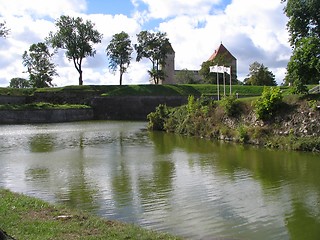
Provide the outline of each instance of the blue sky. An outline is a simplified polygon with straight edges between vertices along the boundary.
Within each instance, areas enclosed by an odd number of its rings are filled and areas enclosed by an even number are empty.
[[[10,36],[6,39],[0,38],[0,86],[7,86],[12,78],[17,77],[28,78],[21,60],[22,53],[29,48],[31,44],[43,41],[50,31],[55,31],[54,20],[63,15],[79,16],[92,21],[99,32],[103,34],[103,39],[101,43],[96,45],[96,56],[84,60],[84,84],[118,84],[119,72],[113,73],[108,70],[108,60],[105,53],[105,49],[114,34],[123,31],[128,33],[133,43],[136,41],[135,36],[142,30],[162,31],[166,33],[175,51],[175,69],[199,70],[202,63],[207,60],[222,41],[227,48],[238,60],[238,79],[243,80],[249,72],[249,65],[255,61],[262,63],[266,66],[275,74],[278,84],[282,83],[286,70],[286,66],[291,54],[286,27],[287,19],[283,12],[284,5],[278,0],[261,0],[257,1],[247,0],[123,0],[57,0],[53,1],[35,0],[0,0],[0,22],[6,21],[7,25],[11,30]],[[54,60],[57,65],[58,77],[53,80],[57,86],[61,86],[77,84],[77,73],[72,63],[67,61],[62,51],[59,51]],[[147,84],[149,78],[147,72],[150,68],[150,64],[147,60],[137,63],[133,59],[128,70],[124,77],[124,84]]]
[[[87,0],[87,13],[91,14],[100,13],[116,15],[117,14],[123,14],[129,16],[133,14],[134,10],[134,6],[130,0]]]

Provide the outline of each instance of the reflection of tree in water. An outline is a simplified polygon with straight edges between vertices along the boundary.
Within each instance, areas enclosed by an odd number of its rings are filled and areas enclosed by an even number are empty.
[[[158,131],[154,131],[149,133],[149,138],[153,141],[156,151],[157,154],[168,154],[172,153],[175,149],[182,149],[188,153],[208,153],[212,152],[212,146],[215,144],[211,142],[212,141],[196,138],[183,136],[176,134],[166,133]]]
[[[54,148],[55,144],[55,137],[50,134],[38,134],[36,135],[31,137],[29,143],[30,151],[33,152],[52,152]]]
[[[83,145],[84,139],[83,132],[80,132],[79,137],[79,150],[77,151],[79,155],[77,157],[73,156],[74,160],[76,157],[77,161],[71,161],[77,165],[72,166],[71,173],[69,171],[70,177],[67,181],[68,188],[67,192],[63,192],[57,193],[57,197],[61,200],[59,201],[65,203],[74,208],[80,207],[92,211],[96,210],[99,206],[95,201],[95,195],[97,194],[98,190],[95,189],[93,185],[87,182],[86,175],[85,156],[84,152],[85,148],[84,143]]]
[[[125,161],[125,154],[123,144],[124,139],[122,130],[121,132],[120,130],[119,137],[119,151],[120,157],[116,172],[112,180],[112,184],[114,196],[117,204],[121,206],[129,206],[132,201],[132,184],[130,180],[130,171],[127,170],[127,164]]]
[[[153,165],[153,172],[152,176],[140,177],[138,178],[139,184],[140,196],[142,203],[145,207],[145,208],[149,207],[153,209],[162,206],[158,206],[157,203],[162,203],[168,200],[173,189],[172,183],[175,172],[175,166],[173,162],[169,161],[155,161]]]
[[[320,222],[318,217],[317,219],[316,214],[314,214],[310,213],[306,207],[301,203],[297,202],[293,204],[293,211],[290,215],[286,217],[286,224],[290,237],[291,240],[310,240],[319,239],[320,233]]]

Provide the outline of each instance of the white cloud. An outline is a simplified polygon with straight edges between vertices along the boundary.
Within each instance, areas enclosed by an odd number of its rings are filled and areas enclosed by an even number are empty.
[[[5,18],[12,16],[22,16],[31,15],[38,18],[45,17],[57,18],[61,15],[66,14],[72,14],[76,12],[80,12],[86,9],[86,0],[57,0],[53,1],[35,0],[0,0],[0,16],[3,16]]]
[[[176,53],[175,64],[177,69],[187,68],[191,70],[197,70],[203,62],[207,60],[221,41],[235,56],[238,60],[238,76],[241,81],[247,74],[249,65],[255,61],[265,64],[276,76],[277,82],[281,83],[285,73],[285,68],[291,53],[291,49],[288,43],[288,34],[286,28],[287,19],[283,12],[283,7],[278,0],[262,0],[258,2],[247,0],[234,0],[226,7],[221,8],[225,3],[221,0],[196,0],[192,1],[180,0],[131,0],[137,10],[133,16],[100,14],[85,14],[86,4],[85,0],[58,0],[54,1],[32,0],[0,0],[0,22],[5,20],[11,31],[10,36],[6,39],[0,38],[0,86],[7,86],[12,77],[27,77],[22,62],[22,54],[31,44],[43,41],[50,31],[55,31],[54,20],[64,13],[73,16],[79,16],[92,21],[99,32],[103,34],[103,41],[95,46],[96,54],[94,58],[90,57],[84,61],[83,70],[84,84],[119,84],[119,73],[113,74],[109,72],[105,50],[113,34],[123,31],[127,32],[134,44],[136,34],[143,30],[142,25],[147,26],[149,20],[156,19],[157,24],[153,30],[166,31]],[[55,59],[59,76],[54,79],[54,83],[59,86],[78,84],[78,74],[72,63],[66,59],[63,51],[60,50]],[[148,60],[137,63],[133,57],[130,67],[124,77],[123,84],[149,83],[147,71],[150,67]],[[138,7],[143,3],[145,7]]]
[[[150,18],[156,18],[165,19],[169,17],[173,17],[178,15],[199,16],[204,14],[208,14],[214,6],[221,2],[221,0],[194,0],[190,1],[182,0],[174,0],[176,1],[168,0],[163,0],[159,1],[155,0],[133,0],[135,6],[138,7],[139,3],[143,3],[147,5]]]
[[[288,35],[286,29],[287,18],[283,13],[283,7],[278,0],[267,0],[256,2],[249,0],[233,0],[231,4],[223,11],[218,12],[214,15],[210,14],[196,17],[183,15],[184,16],[178,16],[159,25],[159,30],[167,32],[171,42],[176,52],[176,68],[198,69],[202,62],[207,60],[221,41],[238,60],[238,79],[243,80],[248,73],[249,65],[255,61],[265,64],[272,71],[276,71],[276,80],[280,84],[284,78],[285,68],[291,52],[288,42]]]

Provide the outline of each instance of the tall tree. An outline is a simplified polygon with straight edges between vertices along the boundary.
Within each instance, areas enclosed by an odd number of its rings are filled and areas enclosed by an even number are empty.
[[[282,3],[286,3],[284,10],[285,13],[289,19],[287,25],[290,36],[290,42],[293,47],[295,47],[297,42],[303,38],[313,36],[319,39],[320,37],[320,0],[281,0]]]
[[[270,71],[269,71],[268,67],[266,67],[262,64],[261,64],[256,61],[250,65],[249,68],[250,74],[249,72],[249,77],[245,79],[244,83],[247,85],[251,85],[268,86],[276,86],[277,84],[275,80],[275,75]]]
[[[131,55],[133,51],[130,38],[128,34],[122,31],[123,32],[113,35],[112,39],[109,44],[106,50],[107,54],[109,58],[109,67],[114,73],[117,69],[119,65],[120,71],[120,85],[122,85],[122,81],[123,73],[125,73],[130,64],[131,59]]]
[[[6,22],[2,22],[4,23],[0,23],[0,37],[4,37],[4,38],[9,34],[10,30],[6,28]]]
[[[166,60],[168,55],[173,53],[173,50],[168,38],[166,37],[166,33],[158,32],[154,33],[147,31],[141,31],[137,36],[138,44],[135,44],[134,47],[137,52],[137,56],[136,60],[139,61],[143,58],[146,58],[150,60],[152,64],[152,67],[150,71],[148,71],[155,84],[159,84],[160,80],[164,80],[165,74],[163,70],[166,64]]]
[[[39,42],[39,43],[30,45],[29,52],[25,51],[22,57],[23,59],[23,65],[27,67],[27,72],[29,73],[30,83],[31,86],[38,88],[48,87],[53,86],[52,81],[54,76],[58,75],[55,69],[55,64],[51,62],[54,53],[50,53],[48,48],[45,43]]]
[[[305,92],[305,84],[317,83],[320,79],[320,49],[319,45],[320,41],[320,0],[281,0],[281,2],[286,3],[284,10],[285,13],[289,19],[287,25],[290,36],[290,43],[293,49],[293,53],[288,64],[287,70],[286,83],[292,83],[296,89],[296,92]]]
[[[73,61],[75,67],[79,74],[79,85],[83,85],[82,69],[82,65],[83,59],[89,56],[94,56],[96,52],[93,47],[93,44],[100,43],[103,36],[98,31],[94,29],[94,24],[88,20],[85,23],[82,18],[78,17],[76,18],[68,16],[61,16],[56,22],[55,24],[58,29],[56,33],[50,32],[49,36],[47,40],[54,48],[58,48],[65,49],[68,60]]]

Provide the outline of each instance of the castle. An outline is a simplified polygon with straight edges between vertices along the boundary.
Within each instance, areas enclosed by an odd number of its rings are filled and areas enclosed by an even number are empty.
[[[216,60],[223,59],[224,65],[224,66],[229,67],[231,67],[231,77],[232,81],[236,81],[237,79],[237,59],[229,52],[225,46],[221,43],[219,47],[212,54],[207,61],[212,61]],[[166,64],[164,68],[165,76],[166,76],[165,80],[160,82],[159,84],[177,84],[178,82],[176,78],[176,75],[182,70],[175,70],[175,53],[173,49],[172,53],[167,56]],[[201,83],[202,77],[199,73],[199,70],[187,70],[190,71],[194,74],[194,80]]]

